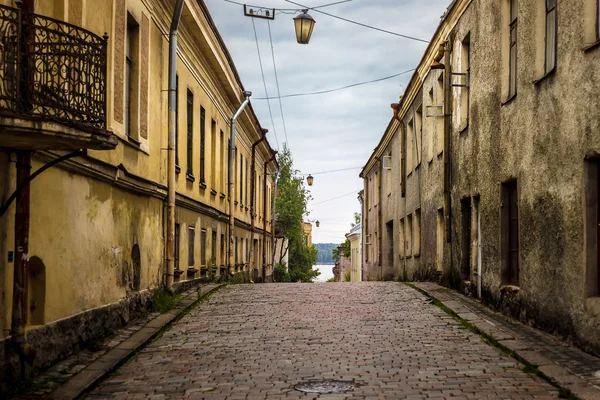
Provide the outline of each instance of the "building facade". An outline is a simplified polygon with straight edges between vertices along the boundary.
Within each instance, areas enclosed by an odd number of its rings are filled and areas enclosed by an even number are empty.
[[[25,1],[21,12],[13,0],[1,0],[0,12],[3,82],[24,71],[11,69],[15,59],[9,59],[21,13],[25,43],[31,43],[35,34],[41,47],[27,46],[36,70],[23,72],[37,81],[27,85],[0,85],[4,91],[21,95],[13,104],[0,95],[0,198],[4,204],[16,188],[19,178],[15,164],[24,148],[32,151],[31,172],[75,149],[89,149],[53,166],[31,181],[26,279],[14,280],[15,259],[21,256],[15,238],[19,233],[19,214],[14,201],[0,216],[1,275],[0,326],[4,342],[14,334],[13,288],[22,282],[27,284],[24,325],[28,341],[37,351],[34,368],[43,368],[128,320],[136,310],[145,308],[151,290],[165,281],[166,268],[167,131],[168,34],[175,2],[168,0],[69,0]],[[271,214],[275,155],[250,104],[238,119],[234,162],[235,190],[228,192],[229,138],[230,120],[244,99],[241,80],[203,0],[186,0],[178,33],[176,108],[176,144],[175,285],[186,286],[201,279],[224,277],[230,271],[250,279],[271,280]],[[234,265],[228,265],[229,237],[229,214],[235,216]],[[229,209],[228,196],[235,197],[235,209]],[[35,54],[45,54],[40,63],[35,63]]]
[[[594,67],[600,59],[600,1],[506,0],[494,2],[479,0],[456,0],[451,3],[398,104],[393,104],[393,117],[380,142],[361,173],[365,190],[364,223],[365,279],[437,280],[477,297],[505,313],[555,333],[567,336],[590,350],[600,350],[600,236],[598,232],[600,120],[595,112],[600,104],[600,79]]]
[[[351,282],[360,282],[362,279],[362,255],[361,246],[362,242],[361,237],[362,227],[360,223],[353,227],[347,237],[350,243],[350,262],[351,278]]]

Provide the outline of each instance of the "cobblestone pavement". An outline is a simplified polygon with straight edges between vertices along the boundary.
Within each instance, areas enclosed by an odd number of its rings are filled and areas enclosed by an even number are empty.
[[[467,330],[418,292],[400,283],[358,283],[236,285],[216,293],[209,301],[186,316],[160,338],[149,345],[88,395],[88,399],[109,398],[129,399],[140,398],[176,398],[246,400],[261,399],[434,399],[457,398],[484,399],[527,399],[558,398],[558,391],[546,382],[521,370],[523,366],[482,341],[480,337]],[[351,392],[323,395],[305,394],[294,389],[294,385],[306,381],[329,379],[353,381],[357,387]]]

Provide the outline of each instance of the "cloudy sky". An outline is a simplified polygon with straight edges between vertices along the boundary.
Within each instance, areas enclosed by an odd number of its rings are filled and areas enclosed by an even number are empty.
[[[355,213],[361,210],[356,194],[363,186],[358,174],[379,141],[392,116],[390,104],[397,101],[412,73],[385,81],[321,95],[281,99],[287,132],[286,140],[278,100],[271,100],[272,124],[267,101],[256,99],[265,96],[252,20],[255,24],[267,88],[269,96],[277,96],[277,90],[267,20],[244,17],[243,6],[220,0],[205,0],[232,56],[246,89],[254,92],[252,104],[263,126],[269,129],[270,144],[276,149],[287,142],[291,150],[296,168],[316,176],[311,191],[314,199],[309,206],[311,219],[321,221],[320,228],[313,228],[314,243],[342,242]],[[270,26],[281,95],[319,91],[389,76],[414,68],[420,60],[426,44],[358,26],[314,11],[309,12],[317,22],[309,45],[296,44],[292,15],[278,11]],[[354,0],[318,10],[383,29],[427,40],[431,38],[450,0]],[[300,8],[283,0],[253,0],[250,4],[281,9]],[[312,7],[334,2],[334,0],[294,0],[304,5]],[[316,175],[321,172],[354,167],[349,171]]]

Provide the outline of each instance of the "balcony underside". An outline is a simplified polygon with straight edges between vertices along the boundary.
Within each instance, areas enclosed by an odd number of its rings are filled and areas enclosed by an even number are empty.
[[[115,149],[118,142],[116,136],[109,131],[87,127],[67,126],[61,123],[36,119],[25,119],[12,117],[0,116],[0,147],[25,150],[73,150],[82,149],[105,150]]]

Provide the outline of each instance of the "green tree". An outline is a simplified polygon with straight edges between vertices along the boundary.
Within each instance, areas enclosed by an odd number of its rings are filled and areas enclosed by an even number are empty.
[[[282,235],[288,239],[287,244],[282,250],[278,263],[282,263],[285,256],[289,251],[289,271],[292,282],[309,282],[321,273],[312,269],[317,259],[318,252],[314,245],[309,247],[305,242],[303,236],[303,218],[308,215],[307,208],[307,203],[311,199],[309,191],[304,187],[304,180],[299,171],[294,168],[292,154],[285,143],[283,149],[278,158],[279,170],[276,206],[275,231],[277,235]]]

